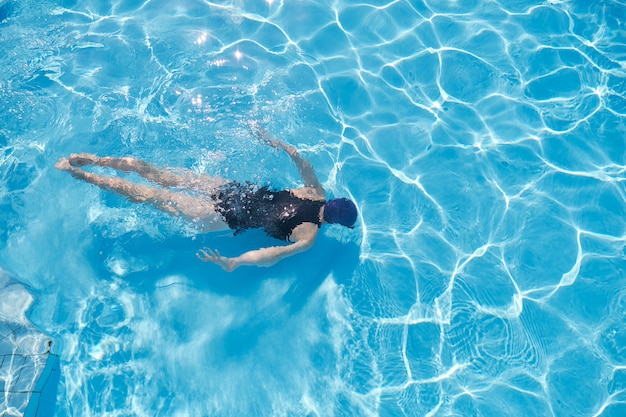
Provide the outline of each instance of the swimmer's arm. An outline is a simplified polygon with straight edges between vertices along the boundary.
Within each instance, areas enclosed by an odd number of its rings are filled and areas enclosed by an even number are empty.
[[[221,256],[217,250],[213,251],[209,249],[205,250],[200,250],[198,254],[198,258],[206,262],[212,262],[221,266],[225,271],[230,272],[239,267],[244,265],[268,267],[273,265],[285,258],[298,253],[303,252],[310,248],[314,242],[310,241],[301,240],[287,246],[279,246],[263,248],[246,252],[239,256],[234,258],[228,258]]]
[[[239,267],[244,265],[269,267],[275,264],[284,258],[306,251],[314,244],[318,229],[316,224],[302,224],[296,228],[292,234],[296,241],[288,246],[278,246],[263,248],[246,252],[239,256],[234,258],[228,258],[221,256],[217,250],[213,251],[209,249],[205,250],[200,250],[197,256],[200,260],[207,262],[212,262],[221,266],[225,271],[230,272]]]
[[[306,187],[311,187],[315,189],[324,197],[325,193],[323,188],[316,175],[313,167],[308,161],[301,157],[294,146],[285,143],[278,139],[272,139],[266,131],[262,128],[257,128],[256,135],[267,144],[275,148],[281,147],[291,158],[296,165]]]
[[[277,141],[279,146],[289,155],[296,165],[306,187],[311,187],[319,191],[324,197],[325,192],[314,171],[314,169],[310,162],[301,157],[294,146],[286,144],[278,139]]]

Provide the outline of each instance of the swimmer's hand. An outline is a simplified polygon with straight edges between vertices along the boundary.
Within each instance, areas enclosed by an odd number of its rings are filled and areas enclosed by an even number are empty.
[[[281,147],[282,141],[279,141],[281,140],[271,138],[271,137],[267,132],[265,129],[261,128],[255,133],[257,133],[257,137],[261,140],[267,145],[277,150],[280,145]]]
[[[236,260],[233,258],[228,258],[221,256],[218,250],[213,250],[206,248],[208,249],[202,249],[195,255],[204,262],[211,262],[216,264],[220,266],[227,272],[231,272],[238,266]]]
[[[272,139],[268,132],[264,128],[259,126],[256,122],[249,122],[248,126],[251,132],[258,140],[263,141],[267,145],[277,149],[283,142],[277,139]]]

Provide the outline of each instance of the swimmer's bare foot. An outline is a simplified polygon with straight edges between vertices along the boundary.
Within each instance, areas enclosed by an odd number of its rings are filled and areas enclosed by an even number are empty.
[[[70,155],[69,160],[69,164],[73,166],[79,167],[93,164],[97,164],[99,159],[96,155],[85,153],[78,154],[74,154]]]
[[[60,170],[66,171],[70,171],[73,169],[72,168],[67,158],[61,158],[55,165],[56,168]]]

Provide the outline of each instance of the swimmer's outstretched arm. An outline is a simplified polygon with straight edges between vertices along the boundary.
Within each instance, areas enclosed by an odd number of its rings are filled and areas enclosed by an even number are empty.
[[[246,265],[264,267],[272,266],[284,258],[306,251],[313,245],[317,234],[317,226],[313,224],[303,224],[297,227],[292,234],[292,237],[297,234],[297,240],[293,243],[287,246],[279,246],[263,248],[246,252],[237,257],[231,258],[227,258],[220,255],[219,250],[203,249],[197,253],[197,257],[204,262],[212,262],[222,267],[225,271],[230,272],[240,266]]]
[[[325,192],[315,173],[314,169],[310,162],[301,157],[294,146],[287,144],[280,140],[271,138],[265,129],[261,128],[255,127],[254,133],[267,144],[275,148],[282,148],[291,158],[296,165],[303,180],[306,187],[311,187],[320,192],[322,197],[325,196]]]

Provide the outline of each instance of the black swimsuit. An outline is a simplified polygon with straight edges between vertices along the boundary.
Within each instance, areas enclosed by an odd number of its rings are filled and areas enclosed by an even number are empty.
[[[287,241],[295,227],[306,222],[313,223],[321,227],[320,211],[325,202],[298,198],[289,191],[270,191],[268,186],[260,187],[249,183],[243,184],[236,182],[229,182],[219,187],[212,197],[217,212],[223,216],[230,228],[235,230],[235,235],[248,228],[261,228],[270,236],[278,239]]]

